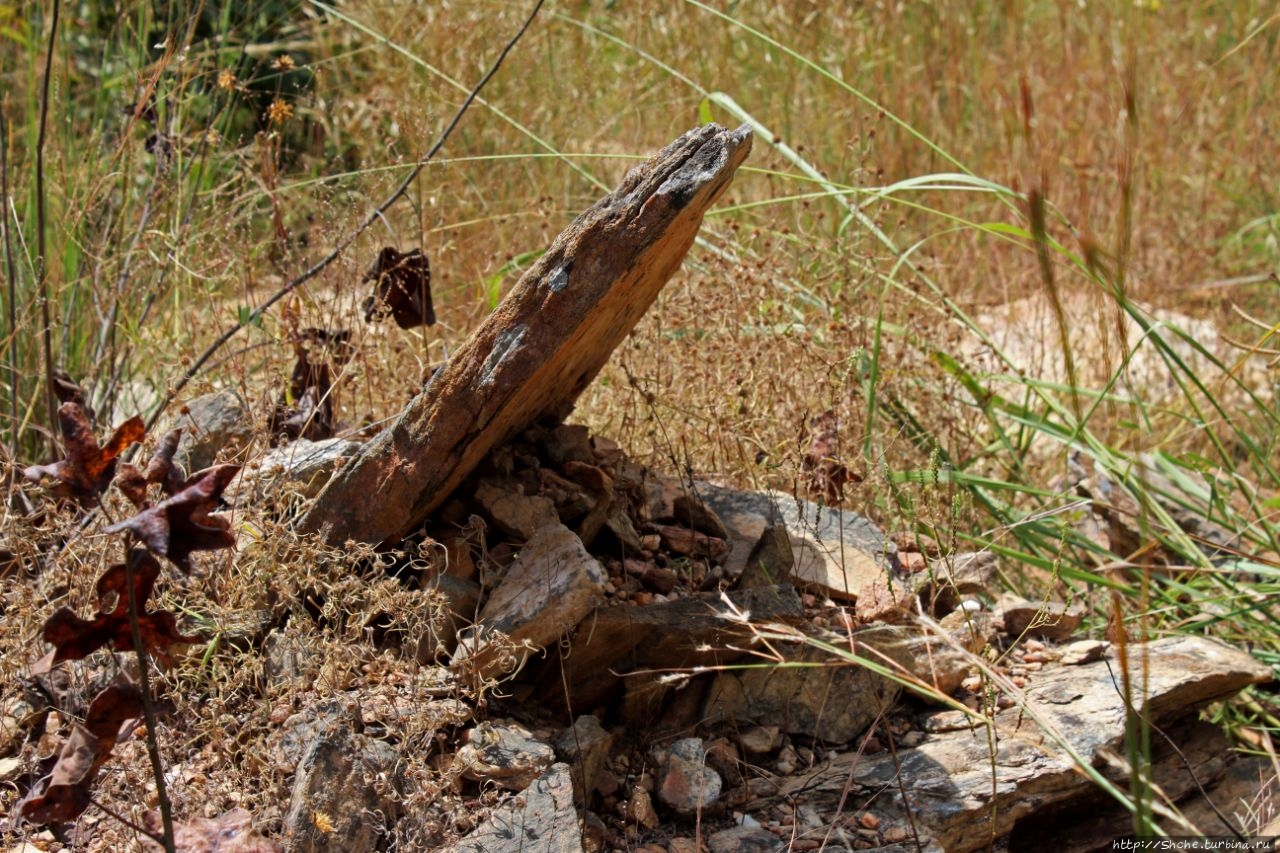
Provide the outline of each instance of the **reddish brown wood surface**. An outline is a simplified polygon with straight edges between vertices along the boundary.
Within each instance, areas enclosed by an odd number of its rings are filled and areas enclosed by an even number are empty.
[[[299,524],[304,531],[319,533],[328,542],[395,543],[419,526],[491,449],[544,417],[563,418],[657,296],[691,247],[705,213],[726,189],[751,147],[749,128],[730,131],[712,123],[688,132],[627,175],[619,187],[575,220],[388,429],[371,441],[331,482]]]

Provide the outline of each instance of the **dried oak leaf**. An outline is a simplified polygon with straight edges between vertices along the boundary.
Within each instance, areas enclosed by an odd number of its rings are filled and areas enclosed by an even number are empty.
[[[184,487],[184,477],[181,467],[174,463],[174,459],[181,439],[182,429],[176,429],[165,434],[145,470],[128,463],[121,463],[115,482],[117,488],[140,510],[148,507],[147,490],[150,484],[159,484],[166,495],[172,496]]]
[[[73,402],[80,406],[85,413],[87,419],[92,425],[96,420],[96,412],[87,404],[84,390],[67,371],[60,368],[53,372],[53,391],[60,404],[64,403]]]
[[[364,277],[363,282],[374,282],[374,294],[367,299],[364,306],[366,322],[382,316],[389,311],[398,326],[403,330],[423,325],[434,325],[436,321],[430,287],[430,271],[428,257],[417,248],[403,254],[391,246],[382,249],[374,263]]]
[[[350,330],[330,330],[307,328],[294,339],[296,359],[287,394],[282,394],[267,426],[272,436],[283,436],[289,439],[305,438],[316,442],[332,437],[335,431],[333,411],[332,374],[350,359]]]
[[[802,471],[808,475],[808,489],[811,495],[820,498],[828,505],[838,505],[843,502],[845,486],[849,483],[858,484],[863,478],[849,469],[840,459],[839,417],[830,409],[822,414],[809,420],[808,427],[805,432],[810,438],[809,446],[802,460]]]
[[[145,433],[145,427],[141,418],[135,415],[117,428],[105,446],[99,446],[84,408],[73,401],[64,403],[59,407],[59,418],[66,447],[67,459],[50,464],[28,466],[23,475],[32,482],[38,482],[46,475],[62,481],[53,491],[55,495],[83,500],[95,500],[109,485],[115,473],[117,458],[128,446],[141,440]]]
[[[128,612],[128,571],[125,564],[117,564],[109,568],[97,581],[98,611],[90,620],[81,619],[71,608],[61,607],[46,620],[42,635],[44,641],[54,646],[54,650],[32,666],[32,673],[43,673],[62,661],[82,659],[106,645],[117,651],[128,651],[134,648]],[[201,641],[203,637],[183,635],[178,629],[176,615],[168,611],[145,612],[145,606],[161,568],[157,560],[144,550],[136,549],[130,557],[135,563],[133,574],[135,600],[139,609],[138,623],[144,649],[163,661],[167,659],[169,649],[176,644],[188,644]]]
[[[17,805],[16,810],[20,817],[37,824],[72,821],[90,805],[90,789],[101,767],[110,755],[122,727],[131,720],[142,716],[141,694],[135,685],[121,683],[110,686],[96,696],[90,706],[83,726],[75,725],[50,774],[39,781]]]
[[[213,818],[195,818],[174,824],[175,848],[186,853],[279,853],[282,849],[278,844],[257,834],[252,827],[252,815],[246,810],[237,808]],[[162,820],[158,811],[151,810],[144,817],[146,828],[158,834],[162,831]],[[161,845],[144,838],[145,849],[163,849]]]
[[[191,475],[180,491],[164,501],[106,529],[110,533],[131,530],[152,553],[166,557],[185,573],[191,573],[190,554],[200,550],[212,550],[233,547],[235,542],[228,519],[211,514],[217,509],[221,494],[240,469],[238,465],[217,465]]]

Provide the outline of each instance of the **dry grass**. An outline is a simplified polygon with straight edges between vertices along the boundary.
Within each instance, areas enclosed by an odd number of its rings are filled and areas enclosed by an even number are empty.
[[[1120,333],[1126,297],[1211,320],[1248,342],[1268,337],[1231,312],[1236,305],[1273,324],[1280,217],[1273,171],[1278,21],[1260,4],[1056,2],[974,12],[963,4],[738,4],[729,17],[697,2],[551,5],[402,204],[319,277],[229,344],[179,399],[230,385],[259,403],[263,422],[293,363],[288,335],[306,327],[353,328],[356,354],[335,390],[340,420],[352,431],[392,416],[515,280],[523,264],[630,167],[707,115],[734,124],[720,92],[769,129],[677,277],[579,405],[577,416],[642,460],[747,486],[798,489],[808,419],[830,409],[840,415],[843,460],[865,479],[846,501],[890,528],[928,530],[943,540],[1004,548],[1072,594],[1082,594],[1103,559],[1056,529],[1018,528],[991,501],[1031,510],[1062,469],[1065,450],[1043,450],[1071,396],[1099,392],[1135,344]],[[344,236],[406,173],[528,10],[494,0],[444,5],[361,0],[339,6],[281,3],[251,14],[206,4],[202,20],[155,21],[147,4],[66,23],[57,47],[47,164],[56,361],[85,383],[105,421],[153,405],[209,341]],[[1248,529],[1264,595],[1274,595],[1276,424],[1270,395],[1253,399],[1215,375],[1206,400],[1199,391],[1154,407],[1114,398],[1093,409],[1085,432],[1110,454],[1168,451],[1223,476],[1227,520]],[[6,222],[16,277],[3,299],[17,319],[0,349],[5,389],[0,424],[16,462],[46,453],[33,244],[34,148],[42,17],[30,2],[14,20],[30,45],[4,66],[9,147]],[[1074,353],[1091,380],[1073,393],[1035,386],[995,359],[994,377],[935,357],[972,352],[980,327],[971,317],[1046,290],[1022,193],[1035,187],[1047,196],[1056,280],[1070,301],[1092,305],[1098,334]],[[49,516],[40,532],[11,512],[2,533],[26,566],[53,552],[38,578],[5,576],[0,682],[14,686],[53,601],[85,604],[109,543]],[[231,650],[221,649],[173,674],[192,732],[167,752],[227,756],[250,777],[264,730],[249,728],[299,699],[262,693]],[[265,535],[202,588],[173,593],[205,619],[272,606],[303,613],[306,592],[342,582],[343,567]],[[362,272],[382,244],[427,251],[440,323],[426,334],[364,325]],[[1271,619],[1247,615],[1222,630],[1274,649]],[[1028,427],[974,402],[976,386],[1026,406]],[[331,687],[396,666],[365,659],[325,673]],[[358,610],[403,612],[394,590],[369,589]],[[353,639],[322,620],[327,630],[307,639],[342,655]],[[879,194],[899,182],[942,173],[962,177]],[[1278,712],[1265,704],[1245,722],[1270,729]],[[1214,585],[1205,594],[1231,610],[1242,600]],[[132,107],[154,90],[156,125]],[[851,203],[888,238],[848,218]]]

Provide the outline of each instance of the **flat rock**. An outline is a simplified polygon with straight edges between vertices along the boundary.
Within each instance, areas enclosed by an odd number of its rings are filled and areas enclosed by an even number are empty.
[[[467,732],[467,741],[455,754],[455,765],[465,778],[483,782],[488,781],[512,791],[523,791],[555,761],[552,747],[536,739],[528,729],[518,723],[508,720],[482,721]]]
[[[711,853],[779,853],[788,849],[788,844],[777,836],[759,826],[738,826],[710,834],[707,842]]]
[[[1007,835],[1020,819],[1047,810],[1057,810],[1093,793],[1096,787],[1077,769],[1067,749],[1116,778],[1124,775],[1104,758],[1108,750],[1122,755],[1127,702],[1117,687],[1119,662],[1112,656],[1106,661],[1040,671],[1017,705],[997,714],[991,734],[985,727],[930,735],[918,748],[871,756],[852,753],[840,756],[816,772],[783,782],[778,798],[800,797],[829,816],[846,812],[867,797],[876,796],[877,807],[913,821],[922,833],[930,834],[950,853],[987,849],[992,839]],[[1163,727],[1251,684],[1271,680],[1270,669],[1245,653],[1204,637],[1176,636],[1129,648],[1133,683],[1147,679],[1148,695],[1135,704],[1155,725]]]
[[[551,766],[520,794],[495,810],[488,820],[455,845],[444,849],[449,853],[583,853],[582,835],[574,802],[571,775],[568,765],[558,763]]]
[[[255,437],[256,427],[249,406],[242,395],[233,389],[226,389],[191,399],[159,434],[164,434],[176,428],[184,430],[174,459],[190,474],[218,462],[218,453],[228,447],[247,445]]]
[[[854,513],[820,505],[778,492],[745,492],[722,488],[706,483],[696,483],[697,493],[721,520],[730,534],[730,550],[723,563],[730,574],[739,573],[746,568],[750,554],[769,526],[779,520],[785,524],[794,556],[792,579],[798,584],[813,586],[836,600],[853,601],[863,586],[888,571],[891,545],[872,522]]]
[[[275,500],[284,495],[302,498],[314,497],[327,483],[329,479],[347,460],[358,452],[361,446],[359,442],[338,438],[316,441],[300,438],[280,447],[273,448],[260,458],[243,467],[224,491],[223,498],[234,506],[267,498]]]
[[[570,655],[547,670],[542,679],[544,696],[546,702],[565,702],[566,680],[573,707],[594,707],[620,690],[623,675],[640,670],[676,669],[714,665],[737,659],[742,653],[729,649],[749,641],[751,631],[734,617],[734,612],[750,614],[761,621],[795,621],[803,617],[803,607],[794,586],[781,585],[728,593],[725,598],[715,595],[686,598],[643,606],[597,607],[582,621],[575,634]]]
[[[1165,798],[1179,804],[1179,811],[1201,831],[1193,834],[1225,836],[1233,834],[1234,829],[1222,823],[1221,817],[1240,812],[1239,804],[1230,803],[1233,784],[1223,785],[1231,766],[1249,768],[1250,761],[1238,761],[1221,728],[1205,721],[1195,720],[1163,728],[1161,735],[1152,737],[1149,770],[1153,783]],[[1132,814],[1101,790],[1095,790],[1068,809],[1025,817],[1016,824],[1009,838],[1010,850],[1054,849],[1056,853],[1088,853],[1111,848],[1112,839],[1132,832]],[[1259,803],[1258,766],[1253,765],[1253,785],[1244,787],[1247,794],[1244,803]],[[1205,794],[1228,807],[1215,813],[1205,800]]]
[[[559,523],[559,518],[553,499],[539,495],[526,495],[519,491],[517,484],[485,479],[480,482],[475,491],[475,499],[494,526],[503,533],[522,542],[531,539],[539,530]]]
[[[1102,659],[1110,644],[1103,640],[1085,639],[1068,644],[1062,648],[1060,661],[1064,665],[1070,666],[1090,663]]]
[[[786,665],[729,669],[716,673],[709,688],[703,711],[705,722],[727,721],[777,727],[790,734],[812,737],[830,743],[847,743],[865,731],[876,719],[891,709],[901,690],[899,685],[863,667],[843,664],[827,650],[807,645],[776,648],[786,656]]]
[[[1080,608],[1070,606],[1060,602],[1044,601],[1032,602],[1012,594],[1007,593],[999,599],[998,607],[1002,614],[1006,633],[1013,637],[1025,636],[1043,639],[1060,640],[1072,636],[1082,621],[1084,614]]]
[[[483,607],[476,625],[460,633],[458,649],[451,664],[454,668],[463,667],[488,675],[511,671],[523,665],[524,654],[508,654],[501,649],[510,643],[494,642],[493,632],[499,632],[514,644],[527,643],[537,648],[545,647],[579,624],[601,599],[607,576],[599,562],[586,551],[580,539],[564,525],[557,523],[542,528],[524,545]]]
[[[308,745],[298,766],[284,823],[288,852],[295,853],[372,853],[378,849],[399,815],[399,756],[391,745],[359,734],[346,726],[324,732]]]

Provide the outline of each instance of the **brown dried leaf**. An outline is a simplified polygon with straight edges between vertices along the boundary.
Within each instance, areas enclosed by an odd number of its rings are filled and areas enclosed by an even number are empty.
[[[36,824],[72,821],[90,805],[90,788],[100,769],[110,755],[122,727],[131,720],[142,716],[141,695],[136,685],[117,683],[103,690],[91,703],[83,726],[75,725],[51,773],[37,783],[17,805],[16,810],[21,817]]]
[[[283,849],[278,844],[255,833],[252,826],[252,815],[244,809],[238,808],[213,818],[195,818],[174,824],[175,848],[183,853],[279,853]],[[162,822],[158,811],[149,811],[145,817],[146,828],[158,834],[162,831]],[[143,840],[148,849],[162,849],[161,845],[149,840]]]
[[[67,459],[47,465],[33,465],[25,469],[24,476],[32,482],[38,482],[45,476],[55,477],[63,482],[53,490],[55,494],[80,500],[95,500],[109,485],[115,473],[117,458],[128,446],[141,440],[145,433],[144,423],[140,417],[134,416],[119,426],[105,446],[98,446],[85,409],[75,402],[66,402],[59,407],[59,417],[67,454]]]
[[[822,414],[810,419],[806,433],[810,438],[809,446],[802,460],[802,471],[808,475],[808,489],[811,495],[820,498],[828,505],[840,505],[845,498],[845,487],[847,483],[859,484],[863,478],[849,469],[840,459],[839,419],[834,411],[828,410]]]
[[[365,301],[365,320],[372,321],[389,312],[401,330],[423,325],[434,325],[436,321],[430,287],[430,271],[428,257],[417,248],[403,254],[391,246],[382,250],[362,281],[374,283],[374,294]]]
[[[189,558],[192,552],[233,547],[235,540],[228,519],[211,514],[217,510],[222,491],[241,468],[235,465],[217,465],[192,475],[185,483],[181,491],[164,501],[106,529],[108,533],[130,530],[155,554],[166,557],[186,574],[191,570]]]
[[[87,403],[84,391],[81,387],[68,372],[62,369],[55,369],[53,376],[53,391],[60,404],[64,403],[73,402],[80,406],[85,413],[88,420],[91,424],[96,421],[96,413]]]
[[[328,330],[307,328],[294,341],[296,359],[287,395],[282,394],[268,424],[271,435],[282,435],[289,439],[304,438],[317,441],[332,437],[335,431],[333,412],[332,373],[350,359],[350,330]]]
[[[99,609],[91,620],[81,619],[71,608],[63,607],[55,611],[45,623],[42,638],[55,647],[52,655],[41,659],[32,669],[43,672],[62,661],[82,659],[106,645],[120,652],[134,649],[128,614],[128,572],[125,564],[117,564],[108,569],[97,581]],[[144,550],[136,549],[130,557],[135,561],[134,573],[135,598],[140,612],[138,622],[144,650],[163,661],[168,659],[168,649],[177,644],[187,644],[201,641],[202,637],[182,635],[177,628],[176,615],[168,611],[145,612],[145,604],[151,593],[160,570],[159,562]]]
[[[166,434],[161,440],[146,469],[142,470],[129,463],[122,463],[115,483],[118,489],[140,510],[148,506],[147,491],[149,484],[159,484],[166,495],[172,496],[182,489],[184,483],[183,472],[173,461],[181,439],[182,429],[175,429]]]

